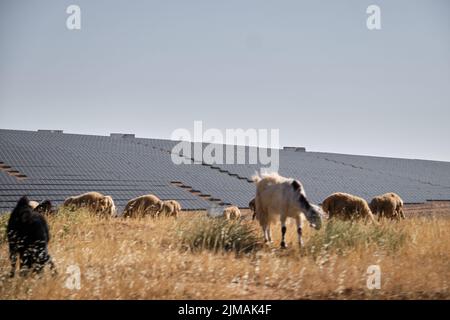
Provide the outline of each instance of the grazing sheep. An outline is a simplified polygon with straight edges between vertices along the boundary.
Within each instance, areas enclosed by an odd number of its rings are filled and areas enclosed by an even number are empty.
[[[297,228],[299,246],[303,246],[302,233],[302,226],[301,213],[304,213],[307,219],[314,228],[320,229],[322,222],[322,218],[323,212],[319,207],[311,204],[307,198],[303,187],[300,181],[280,176],[276,173],[271,174],[255,175],[252,180],[256,183],[255,211],[257,219],[263,229],[265,241],[271,241],[270,224],[276,221],[276,217],[279,216],[281,223],[281,232],[282,236],[281,243],[282,248],[286,247],[285,237],[286,229],[286,221],[288,217],[295,219]]]
[[[403,200],[397,194],[393,193],[387,193],[382,195],[374,197],[370,203],[370,208],[374,214],[378,214],[378,218],[379,220],[384,217],[392,219],[400,220],[401,219],[406,219],[403,210]]]
[[[330,219],[333,218],[340,218],[345,220],[349,219],[351,220],[359,218],[369,219],[373,222],[375,222],[373,215],[366,201],[359,197],[350,194],[338,192],[331,195],[324,200],[322,204],[322,207],[325,212],[328,213]]]
[[[166,216],[172,216],[176,218],[179,214],[181,211],[181,206],[178,201],[172,200],[168,200],[163,202],[163,207],[161,211],[161,214],[163,214]]]
[[[44,215],[55,214],[56,212],[50,200],[45,200],[40,203],[34,209],[34,211],[38,212]],[[32,202],[31,200],[30,202]]]
[[[111,196],[105,196],[100,200],[99,204],[99,208],[98,212],[102,213],[104,215],[108,216],[112,216],[116,215],[116,207],[113,200]]]
[[[112,197],[104,195],[98,192],[89,192],[77,196],[73,196],[68,198],[64,201],[63,206],[71,209],[72,210],[84,207],[89,209],[96,213],[103,214],[101,215],[111,216],[115,214],[116,210]]]
[[[241,216],[241,214],[239,208],[236,206],[229,206],[223,210],[223,217],[228,220],[238,220]]]
[[[252,198],[250,202],[249,203],[249,209],[253,212],[252,219],[253,220],[255,220],[256,215],[255,206],[255,198]]]
[[[153,216],[157,216],[164,208],[164,202],[154,195],[148,194],[150,195],[144,195],[130,200],[125,207],[123,213],[123,217],[135,217],[139,215],[143,216],[149,214]]]
[[[48,263],[53,271],[56,272],[55,267],[48,252],[47,247],[50,237],[49,229],[46,221],[43,215],[33,210],[29,203],[28,199],[24,196],[18,202],[9,219],[7,227],[7,235],[9,246],[9,254],[11,265],[10,277],[15,275],[17,259],[19,257],[19,268],[22,275],[27,275],[29,271],[36,273],[41,273],[46,263]]]
[[[53,214],[55,213],[55,209],[54,211],[52,204],[49,200],[45,200],[40,203],[36,201],[29,201],[29,206],[35,211],[45,215],[49,214]]]
[[[392,192],[382,195],[385,196],[390,197],[393,199],[394,199],[396,205],[395,206],[395,210],[397,218],[398,219],[405,219],[405,217],[403,209],[404,203],[402,199],[398,194]]]
[[[76,196],[72,196],[68,198],[64,201],[63,206],[67,207],[71,209],[77,209],[82,207],[86,207],[92,209],[96,211],[101,200],[103,199],[104,195],[98,192],[89,192]]]

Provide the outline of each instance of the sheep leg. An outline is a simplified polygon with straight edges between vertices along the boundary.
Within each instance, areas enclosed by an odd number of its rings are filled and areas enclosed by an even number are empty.
[[[380,222],[383,217],[383,211],[382,210],[378,212],[378,222],[379,220]]]
[[[17,259],[17,253],[15,251],[11,251],[10,255],[11,269],[9,276],[14,278],[15,274]]]
[[[270,227],[270,224],[266,224],[268,225],[262,225],[262,227],[264,234],[264,239],[266,243],[268,242],[272,242]]]
[[[268,226],[264,226],[263,229],[264,235],[264,239],[266,243],[270,241],[269,238],[269,228]]]
[[[52,270],[52,275],[55,276],[58,274],[55,264],[51,256],[49,254],[48,256],[48,260],[47,264],[48,263],[50,267],[51,272]]]
[[[31,270],[33,265],[34,260],[33,262],[32,252],[30,252],[30,249],[28,249],[21,252],[20,251],[19,262],[19,270],[20,276],[24,277],[28,275],[30,270]]]
[[[298,238],[299,246],[302,247],[304,245],[302,237],[302,229],[301,220],[300,216],[299,216],[295,218],[296,222]]]
[[[281,248],[286,248],[285,236],[287,228],[286,227],[286,218],[281,218],[281,236],[282,234],[281,241]]]

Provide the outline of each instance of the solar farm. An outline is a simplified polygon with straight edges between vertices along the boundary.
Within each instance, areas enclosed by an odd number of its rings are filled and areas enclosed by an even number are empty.
[[[56,130],[23,131],[0,130],[0,275],[0,299],[328,299],[449,299],[450,293],[448,288],[450,240],[447,231],[450,225],[450,162],[400,159],[313,152],[301,147],[288,147],[278,150],[261,150],[270,153],[279,151],[279,174],[301,180],[310,203],[321,204],[331,193],[344,192],[359,196],[364,203],[380,193],[395,192],[404,199],[406,216],[401,219],[346,220],[332,219],[331,212],[321,220],[322,227],[317,228],[311,221],[310,210],[317,212],[312,206],[304,212],[303,223],[299,228],[291,215],[284,227],[280,218],[272,224],[273,239],[267,239],[261,216],[255,208],[256,220],[248,208],[250,199],[255,197],[256,185],[251,176],[268,168],[254,163],[249,154],[260,150],[243,146],[222,149],[237,156],[238,150],[245,151],[243,164],[208,163],[200,153],[179,151],[177,141],[138,138],[131,134],[114,133],[109,136],[69,134]],[[44,264],[44,272],[28,277],[11,275],[10,249],[6,231],[20,206],[31,211],[31,200],[39,202],[49,199],[57,210],[42,213],[36,208],[32,216],[46,220],[51,237],[48,241],[48,267]],[[160,212],[156,215],[127,216],[124,207],[136,197],[151,194],[159,197],[159,202],[179,201],[183,211],[174,216]],[[67,199],[87,192],[108,195],[114,199],[117,215],[104,215],[89,206],[72,209],[67,204]],[[370,270],[374,267],[382,273],[379,284],[370,283]],[[277,201],[280,209],[286,202],[301,198],[282,198],[281,202],[274,197],[269,200],[270,206]],[[221,210],[236,207],[240,215],[230,218]],[[205,151],[208,145],[188,142],[193,149]],[[25,195],[29,198],[25,204],[17,201]],[[27,226],[27,214],[22,214],[22,223]],[[214,208],[223,215],[210,215]],[[231,154],[223,153],[224,159]],[[178,164],[183,159],[188,163]]]
[[[176,141],[138,138],[128,134],[112,134],[108,136],[78,135],[48,130],[31,131],[0,130],[0,212],[10,211],[23,194],[38,201],[49,199],[58,206],[69,196],[91,191],[96,191],[112,196],[119,210],[123,208],[129,199],[152,192],[163,200],[170,199],[178,200],[185,210],[204,210],[215,206],[234,205],[247,209],[249,200],[253,197],[256,189],[250,177],[264,167],[257,164],[226,164],[206,163],[199,159],[192,159],[194,164],[173,164],[171,157]],[[424,203],[431,200],[437,201],[450,200],[450,162],[386,158],[305,151],[301,148],[287,148],[279,150],[279,174],[300,179],[303,183],[311,202],[319,203],[331,193],[339,191],[357,195],[368,201],[376,195],[391,191],[400,194],[406,203]],[[250,148],[245,147],[247,154]]]

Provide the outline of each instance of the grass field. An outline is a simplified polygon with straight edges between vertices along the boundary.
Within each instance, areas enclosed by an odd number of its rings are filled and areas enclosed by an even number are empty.
[[[60,273],[53,277],[47,269],[42,277],[8,279],[9,265],[5,231],[7,215],[0,217],[0,299],[7,299],[308,299],[312,298],[325,299],[438,299],[450,299],[450,215],[415,215],[402,222],[385,221],[378,226],[344,222],[326,223],[319,232],[306,226],[304,234],[305,247],[298,249],[294,224],[288,224],[288,249],[279,249],[280,225],[273,226],[274,244],[263,245],[259,225],[249,219],[239,222],[230,222],[205,217],[205,212],[185,212],[176,220],[171,218],[151,219],[101,219],[80,211],[76,213],[61,212],[58,216],[48,218],[52,236],[49,248]],[[367,269],[371,265],[379,265],[381,272],[381,289],[369,290],[366,285]],[[67,272],[74,265],[78,266],[81,273],[79,290],[66,288],[66,284],[71,275]]]

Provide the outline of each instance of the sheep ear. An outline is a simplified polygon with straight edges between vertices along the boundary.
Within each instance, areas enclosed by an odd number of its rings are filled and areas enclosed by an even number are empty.
[[[19,206],[27,206],[29,205],[29,201],[27,197],[26,196],[22,196],[24,197],[21,197],[17,204]]]
[[[298,191],[302,189],[301,185],[297,180],[293,180],[291,184],[296,192],[297,191]]]

